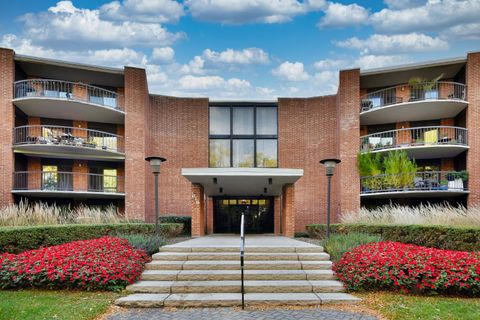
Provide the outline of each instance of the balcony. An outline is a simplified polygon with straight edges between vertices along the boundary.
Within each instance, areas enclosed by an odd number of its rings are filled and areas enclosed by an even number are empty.
[[[33,79],[18,81],[14,83],[14,104],[25,113],[30,116],[62,119],[66,119],[112,123],[124,123],[124,114],[121,102],[123,98],[115,92],[86,84],[57,80]]]
[[[88,160],[106,160],[121,161],[125,159],[124,148],[124,141],[123,137],[110,133],[94,130],[81,128],[60,126],[34,125],[30,126],[23,126],[14,128],[13,141],[13,152],[25,154],[32,156],[44,155],[53,158],[83,159]]]
[[[468,175],[466,172],[444,171],[429,171],[425,172],[406,173],[396,174],[384,174],[373,176],[360,178],[361,190],[361,198],[416,198],[420,197],[424,198],[433,197],[453,197],[468,194],[468,184],[467,186]]]
[[[360,152],[382,152],[396,150],[405,150],[411,158],[420,159],[424,159],[447,158],[454,157],[468,149],[467,138],[467,128],[448,126],[430,126],[428,127],[422,127],[408,128],[386,131],[367,135],[360,138]]]
[[[13,177],[14,183],[12,193],[24,196],[43,197],[64,197],[87,198],[102,198],[109,199],[122,198],[125,196],[124,189],[124,178],[120,176],[87,173],[42,171],[21,171],[13,173]]]
[[[408,121],[430,120],[434,119],[453,118],[467,106],[466,95],[466,85],[454,82],[437,82],[415,85],[402,85],[384,89],[367,94],[361,97],[360,108],[360,121],[362,125],[367,125]]]

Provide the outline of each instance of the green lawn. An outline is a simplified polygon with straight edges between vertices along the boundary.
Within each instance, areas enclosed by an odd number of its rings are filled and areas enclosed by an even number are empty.
[[[480,298],[466,298],[430,297],[388,293],[353,293],[365,300],[361,303],[370,309],[377,310],[388,319],[396,320],[397,319],[407,320],[414,319],[437,320],[444,319],[453,320],[457,319],[468,320],[480,319]]]
[[[90,319],[94,319],[105,312],[110,304],[121,295],[111,292],[95,292],[73,291],[22,290],[16,291],[4,290],[0,290],[0,320],[25,319],[39,320],[48,319],[60,319],[64,320],[73,319],[77,320]]]

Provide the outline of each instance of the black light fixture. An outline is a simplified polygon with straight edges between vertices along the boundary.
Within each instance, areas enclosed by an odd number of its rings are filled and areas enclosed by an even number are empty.
[[[221,186],[219,189],[219,193],[223,193],[223,188]]]
[[[264,189],[264,193],[266,194],[267,192],[268,194],[266,186]]]
[[[155,156],[149,156],[151,157],[146,157],[145,160],[149,162],[151,166],[152,172],[154,174],[155,182],[155,233],[158,237],[160,235],[159,218],[158,197],[158,177],[160,173],[160,169],[162,162],[166,162],[166,159],[161,157]]]
[[[341,160],[333,158],[328,158],[330,159],[324,159],[319,162],[323,164],[326,170],[326,174],[328,182],[327,193],[327,223],[326,234],[326,238],[329,239],[330,235],[330,210],[331,188],[331,179],[334,173],[334,170],[337,164],[341,162]]]
[[[213,184],[217,184],[217,179],[215,176],[213,179]]]
[[[273,181],[273,179],[271,178],[268,179],[268,184],[271,185],[272,185]]]

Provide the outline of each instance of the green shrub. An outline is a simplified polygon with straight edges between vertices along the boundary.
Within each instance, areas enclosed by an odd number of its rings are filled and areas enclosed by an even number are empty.
[[[306,232],[295,232],[294,237],[299,238],[308,238],[309,236],[310,235]]]
[[[97,238],[108,235],[125,234],[153,234],[155,229],[155,224],[139,223],[130,223],[128,224],[74,225],[37,226],[29,227],[10,227],[0,228],[0,252],[18,253],[29,250],[37,249],[43,246],[51,246],[79,240],[85,240]],[[178,234],[182,232],[183,225],[179,224],[166,224],[161,224],[161,234],[166,236],[174,234]]]
[[[166,239],[162,236],[157,236],[154,234],[119,234],[116,236],[122,238],[127,239],[131,246],[135,248],[144,250],[149,256],[158,252],[160,247],[166,244]]]
[[[385,225],[363,224],[333,224],[331,227],[332,233],[348,233],[355,232],[379,235],[385,240],[393,241],[441,249],[465,251],[480,251],[480,228],[466,228],[439,226],[411,225]],[[312,238],[323,238],[325,234],[326,225],[315,224],[307,226],[307,231]]]
[[[184,225],[183,229],[183,233],[186,235],[191,235],[191,217],[189,216],[161,216],[159,219],[161,223],[180,223]]]
[[[331,234],[329,239],[324,239],[321,244],[330,255],[332,260],[336,262],[342,257],[344,253],[348,251],[361,245],[373,242],[378,242],[382,241],[382,237],[379,235],[374,235],[363,233],[353,232],[348,233]]]

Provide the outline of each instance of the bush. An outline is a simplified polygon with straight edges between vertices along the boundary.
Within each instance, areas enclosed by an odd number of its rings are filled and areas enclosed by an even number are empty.
[[[93,239],[108,235],[125,234],[153,234],[155,229],[155,224],[137,223],[129,224],[75,225],[40,226],[28,227],[14,227],[0,228],[0,253],[6,252],[17,253],[46,246],[51,246],[79,240]],[[161,234],[167,236],[176,233],[181,233],[182,228],[182,224],[161,224]]]
[[[414,293],[428,293],[480,295],[480,253],[476,253],[457,251],[442,250],[393,242],[380,242],[367,244],[356,248],[344,255],[334,266],[334,270],[341,281],[345,283],[350,290],[397,290]]]
[[[410,244],[415,244],[434,248],[450,250],[471,251],[480,251],[480,228],[464,228],[440,226],[404,225],[383,225],[361,224],[333,224],[331,227],[332,233],[345,233],[356,232],[379,235],[385,240],[394,241]],[[307,230],[311,238],[323,238],[325,234],[326,225],[307,225]]]
[[[121,290],[127,285],[133,283],[141,274],[144,264],[150,260],[143,250],[134,249],[127,240],[109,237],[104,237],[98,239],[74,242],[25,252],[17,255],[7,254],[0,255],[0,289],[15,288],[37,287],[46,288],[75,288],[91,290]]]
[[[119,234],[118,237],[125,239],[135,248],[143,250],[150,256],[155,253],[159,252],[159,248],[164,245],[165,245],[166,241],[163,236],[150,235],[142,234]]]
[[[329,253],[333,261],[338,261],[344,253],[358,246],[373,242],[378,242],[382,241],[381,236],[377,235],[372,235],[363,233],[351,232],[353,233],[341,234],[331,234],[330,239],[322,241],[322,244],[327,252]]]
[[[179,223],[183,224],[183,233],[186,235],[191,235],[191,217],[189,216],[161,216],[159,219],[161,223]]]

